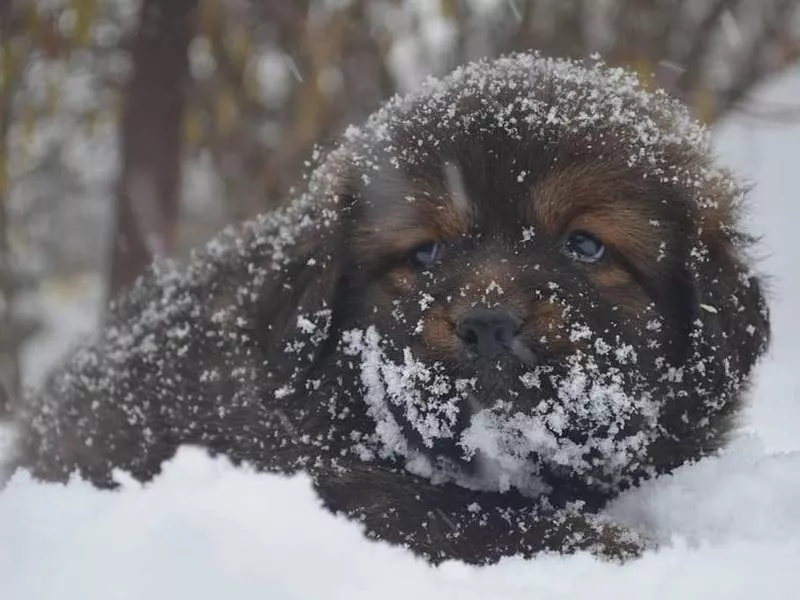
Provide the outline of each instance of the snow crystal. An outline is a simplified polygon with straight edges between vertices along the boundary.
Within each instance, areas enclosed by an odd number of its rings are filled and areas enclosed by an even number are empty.
[[[533,240],[535,235],[535,229],[532,227],[527,227],[523,229],[522,235],[522,239],[525,243],[526,242]]]

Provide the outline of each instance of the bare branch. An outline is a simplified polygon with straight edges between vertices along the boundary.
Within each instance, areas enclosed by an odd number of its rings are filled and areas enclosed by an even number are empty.
[[[742,0],[716,0],[711,9],[698,26],[693,35],[693,44],[682,58],[678,61],[685,69],[676,82],[676,90],[681,97],[687,97],[695,87],[700,79],[710,45],[713,39],[712,33],[719,25],[726,12],[732,12],[740,5]]]
[[[766,53],[788,35],[786,28],[799,4],[799,0],[781,0],[775,3],[773,14],[765,19],[765,24],[760,36],[754,41],[745,64],[738,72],[732,84],[721,94],[717,104],[716,114],[721,115],[739,106],[744,99],[755,87],[781,67],[786,65],[766,65]],[[784,57],[784,61],[789,61],[800,56],[800,47],[796,46],[790,56]]]
[[[11,128],[13,95],[16,85],[16,74],[10,70],[11,61],[4,61],[8,70],[0,74],[3,84],[0,88],[0,274],[6,275],[0,279],[0,330],[12,330],[15,325],[14,315],[15,285],[10,275],[12,271],[11,249],[8,235],[9,231],[8,198],[9,186],[8,160],[9,152],[8,136]],[[0,339],[0,387],[8,387],[12,397],[16,397],[20,388],[20,369],[18,347],[9,340],[5,344]],[[0,0],[0,42],[4,53],[11,51],[11,40],[13,35],[12,6],[10,0]],[[9,399],[6,395],[0,405],[0,417],[9,416],[12,407]]]
[[[188,46],[195,32],[197,13],[197,0],[145,0],[141,7],[139,28],[132,55],[134,70],[128,87],[121,127],[122,155],[122,170],[117,191],[117,212],[109,284],[110,298],[133,283],[156,256],[171,254],[178,217],[180,185],[183,113],[189,88]]]

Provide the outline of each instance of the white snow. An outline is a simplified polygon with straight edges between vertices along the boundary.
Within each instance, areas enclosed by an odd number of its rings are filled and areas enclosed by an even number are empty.
[[[626,511],[645,522],[656,521],[655,530],[671,541],[667,546],[627,565],[608,564],[588,556],[544,556],[534,560],[508,559],[493,567],[475,568],[453,562],[434,569],[403,550],[363,539],[357,527],[320,509],[306,478],[257,475],[208,459],[196,450],[184,449],[155,484],[143,487],[129,481],[121,493],[99,492],[76,480],[67,486],[34,484],[24,475],[16,477],[0,497],[0,595],[7,600],[208,599],[410,598],[610,598],[619,599],[666,598],[793,599],[800,581],[796,563],[800,552],[800,454],[765,457],[758,449],[743,449],[727,460],[711,460],[696,468],[683,469],[674,477],[638,495],[649,500],[645,516],[636,502]]]
[[[740,118],[719,128],[715,140],[725,160],[756,180],[751,230],[765,234],[763,270],[772,274],[774,344],[771,354],[760,369],[742,434],[722,456],[704,460],[623,496],[609,510],[615,518],[647,531],[662,545],[625,566],[604,562],[587,555],[539,557],[533,560],[507,559],[494,567],[476,568],[450,562],[434,569],[402,549],[363,539],[358,525],[332,516],[320,508],[306,478],[258,475],[206,457],[197,449],[184,449],[156,481],[143,487],[127,479],[121,492],[100,492],[77,480],[65,486],[32,482],[25,474],[17,474],[0,494],[0,597],[4,600],[178,599],[321,598],[547,598],[683,598],[768,599],[797,598],[800,587],[800,413],[800,323],[795,312],[800,293],[796,228],[800,215],[796,194],[800,181],[796,163],[800,148],[800,123],[765,124]],[[800,73],[795,72],[765,91],[767,99],[778,103],[800,97]]]

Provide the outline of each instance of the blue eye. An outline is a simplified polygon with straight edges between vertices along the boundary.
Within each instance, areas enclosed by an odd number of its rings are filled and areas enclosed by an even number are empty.
[[[418,266],[426,268],[430,267],[439,262],[441,258],[443,247],[443,245],[437,242],[429,242],[418,246],[411,251],[411,261]]]
[[[605,252],[605,245],[595,236],[585,231],[578,230],[570,233],[564,242],[564,249],[567,255],[581,262],[590,263],[598,262],[603,256]]]

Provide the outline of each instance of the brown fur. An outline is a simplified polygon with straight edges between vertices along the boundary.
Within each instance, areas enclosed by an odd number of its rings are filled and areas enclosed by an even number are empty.
[[[100,486],[113,486],[112,469],[124,468],[143,481],[152,478],[180,444],[196,444],[267,471],[309,471],[326,506],[363,522],[369,535],[408,547],[434,561],[453,558],[484,564],[508,555],[586,549],[608,556],[629,556],[641,550],[641,539],[595,514],[609,498],[639,481],[715,451],[725,443],[744,398],[751,369],[768,344],[769,322],[758,278],[750,272],[745,237],[738,233],[737,191],[722,173],[707,176],[706,150],[668,136],[654,151],[654,162],[671,178],[629,159],[639,134],[626,126],[600,121],[582,130],[573,125],[594,97],[592,83],[563,82],[549,72],[510,71],[501,61],[491,67],[491,83],[463,95],[458,80],[442,91],[394,107],[331,155],[310,187],[310,209],[300,203],[294,222],[310,221],[288,245],[277,244],[284,221],[249,224],[200,253],[185,275],[155,268],[121,303],[95,345],[79,350],[21,412],[20,463],[42,478],[64,480],[74,470]],[[643,453],[612,469],[600,454],[589,454],[582,472],[535,455],[529,459],[549,491],[535,499],[515,490],[472,490],[450,481],[438,484],[406,470],[405,457],[379,446],[358,356],[345,350],[348,332],[379,330],[386,359],[402,362],[405,351],[454,380],[474,380],[474,393],[464,398],[450,437],[427,438],[400,399],[383,401],[409,448],[431,462],[470,476],[481,471],[481,453],[466,455],[458,441],[476,414],[502,399],[508,414],[534,415],[543,408],[573,409],[557,392],[573,361],[595,360],[601,373],[617,373],[629,399],[649,393],[660,402],[657,424],[638,412],[607,423],[574,418],[554,437],[558,443],[580,445],[604,436],[614,443],[642,433],[652,436]],[[456,327],[474,309],[506,310],[521,322],[515,340],[522,348],[492,361],[474,358]],[[531,117],[521,100],[531,98],[555,107],[567,91],[578,99],[573,119],[551,127]],[[606,244],[606,255],[596,264],[580,263],[563,248],[575,230],[589,231]],[[662,98],[642,103],[623,95],[620,102],[647,122],[672,132],[673,107]],[[416,247],[433,242],[442,244],[442,260],[426,268],[412,262]],[[416,411],[437,418],[441,399],[424,389]],[[598,350],[598,341],[636,350],[636,361]],[[522,385],[524,375],[541,364],[549,369],[536,387]],[[496,118],[504,109],[514,119],[511,131]],[[575,332],[587,325],[591,338]]]

